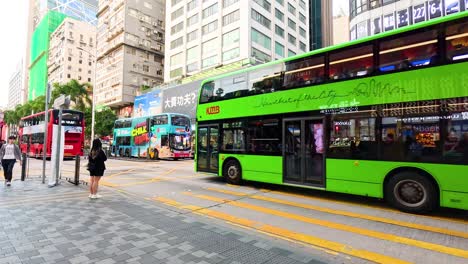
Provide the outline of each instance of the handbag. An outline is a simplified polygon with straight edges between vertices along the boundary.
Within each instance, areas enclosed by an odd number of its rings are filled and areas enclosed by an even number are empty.
[[[88,162],[87,166],[87,170],[90,171],[95,170],[95,163],[89,162]]]

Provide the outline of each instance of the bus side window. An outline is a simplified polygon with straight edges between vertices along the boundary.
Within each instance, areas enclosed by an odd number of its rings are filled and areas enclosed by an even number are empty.
[[[447,59],[450,61],[459,61],[468,59],[468,22],[458,24],[447,27],[446,33],[446,37]]]
[[[329,78],[332,80],[338,80],[351,78],[368,75],[373,72],[373,49],[372,45],[366,45],[366,46],[342,50],[335,53],[330,53],[330,61]]]
[[[408,69],[411,68],[425,66],[435,64],[437,60],[437,30],[428,30],[430,31],[413,34],[395,39],[394,38],[383,41],[380,44],[380,61],[379,70],[382,72],[388,72]]]
[[[290,62],[286,62],[286,70],[284,76],[284,88],[288,89],[296,87],[300,87],[308,85],[316,84],[320,83],[324,81],[324,56],[320,56],[318,57],[313,57]]]

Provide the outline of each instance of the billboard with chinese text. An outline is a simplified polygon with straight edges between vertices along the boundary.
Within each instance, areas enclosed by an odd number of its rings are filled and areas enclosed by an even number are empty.
[[[180,85],[175,87],[164,90],[163,95],[163,113],[178,113],[187,115],[193,120],[195,119],[198,94],[199,88],[200,90],[201,81],[202,80]]]

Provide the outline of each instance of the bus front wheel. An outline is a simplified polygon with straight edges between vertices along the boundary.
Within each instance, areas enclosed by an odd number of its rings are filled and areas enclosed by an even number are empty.
[[[438,192],[436,187],[432,181],[427,177],[416,172],[410,171],[402,171],[390,178],[385,187],[385,195],[390,204],[402,211],[412,213],[420,213],[429,212],[435,209],[438,205]]]
[[[159,158],[159,153],[157,149],[154,149],[153,152],[152,159],[154,160],[158,160]]]
[[[236,160],[230,159],[232,160],[228,160],[224,166],[223,171],[223,175],[228,183],[237,185],[241,184],[242,178],[242,173],[240,165]]]

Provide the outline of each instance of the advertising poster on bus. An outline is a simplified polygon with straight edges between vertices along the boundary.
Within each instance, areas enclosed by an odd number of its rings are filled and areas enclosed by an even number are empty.
[[[157,90],[138,96],[135,97],[134,106],[134,111],[133,116],[136,117],[140,117],[158,114],[161,113],[161,92],[160,90]]]

